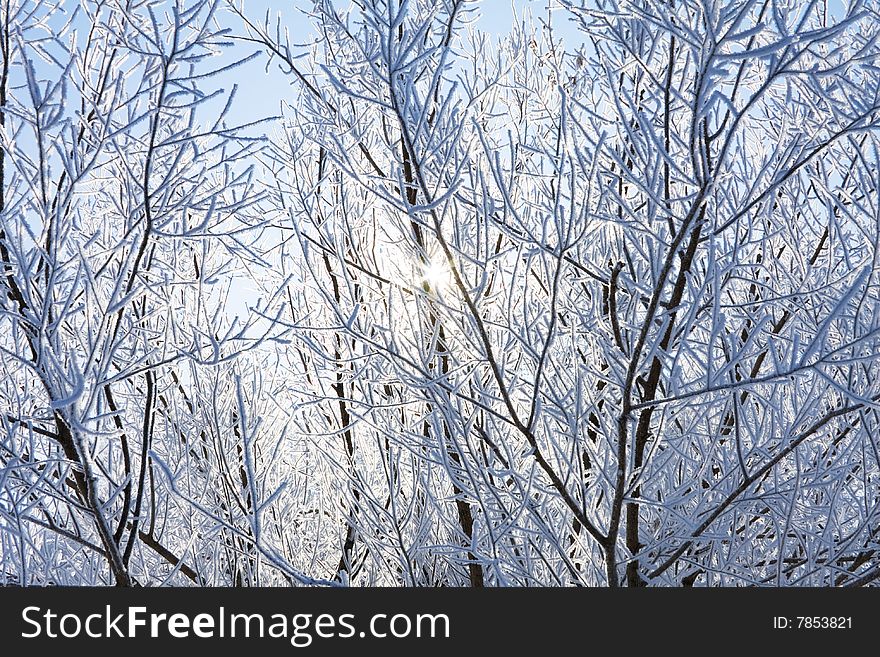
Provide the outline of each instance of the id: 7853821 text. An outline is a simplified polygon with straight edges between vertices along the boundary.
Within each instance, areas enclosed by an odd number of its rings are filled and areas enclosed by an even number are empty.
[[[773,617],[773,629],[799,629],[803,630],[816,629],[852,629],[852,617],[848,616],[797,616],[793,617],[779,616]]]

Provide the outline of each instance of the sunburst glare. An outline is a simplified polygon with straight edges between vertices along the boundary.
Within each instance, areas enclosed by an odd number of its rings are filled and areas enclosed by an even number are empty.
[[[423,267],[423,281],[434,292],[442,291],[450,285],[452,278],[451,271],[448,262],[441,256],[433,256]]]

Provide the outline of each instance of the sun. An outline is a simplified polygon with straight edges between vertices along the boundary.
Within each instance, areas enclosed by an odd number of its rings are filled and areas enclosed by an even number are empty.
[[[451,272],[448,263],[445,258],[435,257],[425,263],[422,274],[423,282],[429,286],[432,291],[438,292],[448,287],[451,281]]]

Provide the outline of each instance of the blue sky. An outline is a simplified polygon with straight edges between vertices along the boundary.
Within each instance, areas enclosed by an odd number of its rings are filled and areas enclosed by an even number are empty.
[[[228,92],[233,84],[238,86],[236,101],[231,107],[228,122],[242,124],[280,114],[282,102],[293,97],[296,92],[295,81],[281,72],[276,61],[266,67],[266,56],[260,55],[228,74],[216,79]],[[246,0],[246,15],[254,24],[263,25],[268,8],[272,16],[271,22],[274,26],[275,17],[280,11],[283,25],[287,30],[292,43],[306,43],[313,28],[309,19],[299,8],[308,3],[303,0]],[[533,17],[546,12],[547,0],[483,0],[477,4],[479,16],[476,27],[497,37],[509,33],[515,15],[522,16],[525,11],[531,11]],[[226,310],[229,317],[246,315],[248,308],[260,293],[243,279],[235,279],[227,297]],[[563,13],[557,9],[561,36],[566,33],[570,39],[576,32],[567,22]],[[240,58],[249,51],[258,50],[256,46],[248,48],[234,48],[224,56],[231,62],[234,57]],[[272,123],[263,123],[255,132],[269,135],[273,129]],[[218,108],[223,105],[218,101],[214,106]],[[344,7],[345,0],[337,4]]]
[[[265,56],[259,56],[232,74],[225,84],[235,83],[239,84],[239,95],[229,118],[236,123],[243,123],[279,114],[282,100],[292,95],[291,81],[279,71],[275,62],[267,70]],[[570,46],[579,40],[578,30],[570,20],[567,12],[559,8],[557,0],[481,0],[474,4],[479,18],[475,27],[497,36],[509,33],[515,16],[530,12],[534,17],[546,15],[548,3],[557,7],[554,11],[554,27],[557,37],[563,38]],[[273,18],[280,13],[282,26],[288,30],[292,42],[307,42],[312,29],[311,21],[301,9],[312,4],[307,0],[246,0],[246,15],[255,23],[262,24],[268,10]],[[828,0],[828,12],[837,17],[843,15],[846,5],[855,0]],[[346,0],[338,0],[337,6],[344,8],[347,4]],[[240,56],[243,51],[237,50],[236,54]]]
[[[267,70],[265,57],[260,56],[242,66],[225,81],[227,85],[231,82],[239,85],[238,96],[230,117],[235,123],[243,123],[279,114],[281,102],[293,94],[290,80],[279,71],[277,64],[273,62]],[[548,0],[483,0],[475,4],[479,17],[475,27],[496,36],[504,35],[510,31],[515,15],[521,16],[528,11],[534,16],[545,15]],[[245,4],[247,17],[256,24],[263,24],[267,9],[273,17],[280,13],[282,17],[281,23],[288,31],[292,42],[307,42],[312,29],[311,22],[300,8],[308,4],[300,0],[248,0]],[[571,38],[577,33],[561,9],[556,9],[555,21],[559,36]],[[236,51],[237,56],[241,56],[244,50]],[[343,0],[338,6],[346,6]]]

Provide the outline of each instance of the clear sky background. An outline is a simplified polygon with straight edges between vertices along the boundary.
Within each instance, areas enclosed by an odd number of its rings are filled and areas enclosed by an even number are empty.
[[[268,65],[265,54],[260,54],[232,72],[214,80],[228,91],[234,83],[238,87],[236,101],[232,105],[226,121],[231,124],[245,124],[281,114],[282,103],[293,98],[297,92],[295,80],[281,72],[277,59]],[[474,5],[476,9],[474,27],[491,35],[496,43],[500,37],[509,33],[515,20],[529,14],[535,19],[547,17],[548,4],[553,7],[553,25],[555,37],[563,40],[568,47],[577,47],[583,39],[568,12],[559,7],[557,0],[481,0]],[[314,31],[312,21],[302,8],[311,4],[306,0],[245,0],[245,12],[249,19],[257,25],[263,25],[268,11],[273,29],[278,15],[282,29],[287,31],[292,44],[308,44]],[[243,279],[234,281],[229,295],[227,311],[232,315],[245,315],[247,307],[256,301],[257,293]],[[226,56],[230,61],[260,49],[255,45],[239,43],[238,47],[230,49]],[[828,0],[829,14],[839,18],[844,12],[844,6],[851,0]],[[271,121],[252,129],[257,134],[271,135],[275,127]],[[241,34],[244,29],[243,24],[232,24],[235,33]],[[348,0],[337,0],[337,6],[345,7]],[[298,51],[305,52],[305,46]]]
[[[237,122],[245,122],[279,114],[281,101],[292,94],[291,81],[278,70],[277,63],[273,63],[267,71],[265,56],[260,56],[236,71],[231,78],[239,85],[240,95],[230,118]],[[566,11],[559,7],[557,0],[481,0],[474,5],[479,17],[475,27],[497,37],[509,33],[515,17],[530,13],[533,17],[546,16],[548,4],[556,7],[553,13],[555,35],[565,40],[567,45],[576,45],[581,37]],[[273,18],[280,14],[282,27],[287,29],[293,42],[306,43],[312,30],[311,20],[301,8],[311,4],[306,0],[245,0],[246,13],[253,22],[262,25],[268,9]],[[845,13],[845,6],[857,0],[827,0],[829,16],[840,17]],[[338,0],[337,6],[346,7],[346,0]],[[809,4],[807,0],[803,0],[805,9]]]
[[[261,55],[239,68],[226,80],[224,86],[231,82],[238,85],[238,96],[229,118],[238,124],[280,114],[281,101],[293,94],[292,81],[279,71],[277,60],[266,67],[266,57]],[[520,18],[528,11],[533,17],[546,16],[548,1],[553,5],[558,5],[554,0],[482,0],[475,5],[478,17],[475,27],[497,37],[507,34],[511,29],[515,16]],[[275,16],[280,14],[282,27],[287,29],[292,43],[308,43],[312,30],[312,22],[301,8],[308,4],[300,0],[246,0],[245,7],[246,16],[257,25],[263,25],[268,10],[272,16],[271,23],[275,25]],[[577,31],[569,20],[566,12],[558,8],[554,12],[554,28],[560,38],[572,39],[577,38]],[[240,58],[248,49],[235,49],[236,55]],[[337,4],[343,8],[347,3],[342,0]]]
[[[257,45],[239,42],[223,55],[224,65],[246,56],[250,52],[260,51],[259,55],[235,69],[218,77],[205,79],[206,87],[211,84],[229,91],[233,85],[237,86],[236,99],[230,108],[226,123],[241,125],[281,114],[283,103],[292,99],[297,92],[298,81],[281,72],[277,58],[267,66],[267,58]],[[261,26],[265,25],[267,10],[270,15],[271,35],[279,15],[282,29],[287,31],[291,44],[306,45],[313,39],[313,23],[302,8],[312,4],[307,0],[245,0],[245,14],[252,23]],[[473,5],[476,10],[472,15],[477,18],[472,27],[492,35],[494,43],[511,31],[514,20],[523,18],[528,12],[534,19],[546,17],[548,2],[557,7],[557,0],[481,0]],[[260,293],[249,280],[236,277],[231,281],[225,309],[229,317],[248,315],[248,307],[256,303]],[[572,42],[579,37],[568,13],[558,8],[552,13],[556,37]],[[273,122],[265,122],[247,132],[270,136],[276,128]],[[229,22],[234,34],[243,34],[244,28],[242,21],[234,18]],[[208,114],[221,109],[225,102],[218,99],[205,108]],[[348,6],[348,0],[337,0],[336,5],[341,8]],[[306,52],[303,46],[299,51]]]
[[[273,62],[267,69],[265,56],[261,55],[235,71],[223,84],[236,83],[239,87],[239,95],[229,117],[234,123],[244,123],[279,114],[282,100],[293,95],[292,81],[279,71],[277,62]],[[528,12],[533,17],[546,17],[548,6],[553,7],[553,25],[556,36],[563,39],[570,46],[578,44],[581,38],[568,12],[561,8],[557,0],[480,0],[474,4],[478,18],[474,26],[496,37],[509,33],[516,17],[522,18]],[[313,30],[312,21],[302,9],[310,5],[309,0],[245,0],[246,14],[252,22],[262,25],[269,11],[274,26],[276,16],[280,15],[282,28],[287,30],[293,43],[307,43]],[[841,17],[845,12],[845,6],[856,0],[826,0],[830,17]],[[235,49],[236,56],[241,56],[247,49]],[[346,7],[346,0],[337,0],[337,6]],[[811,3],[803,0],[805,8]]]

